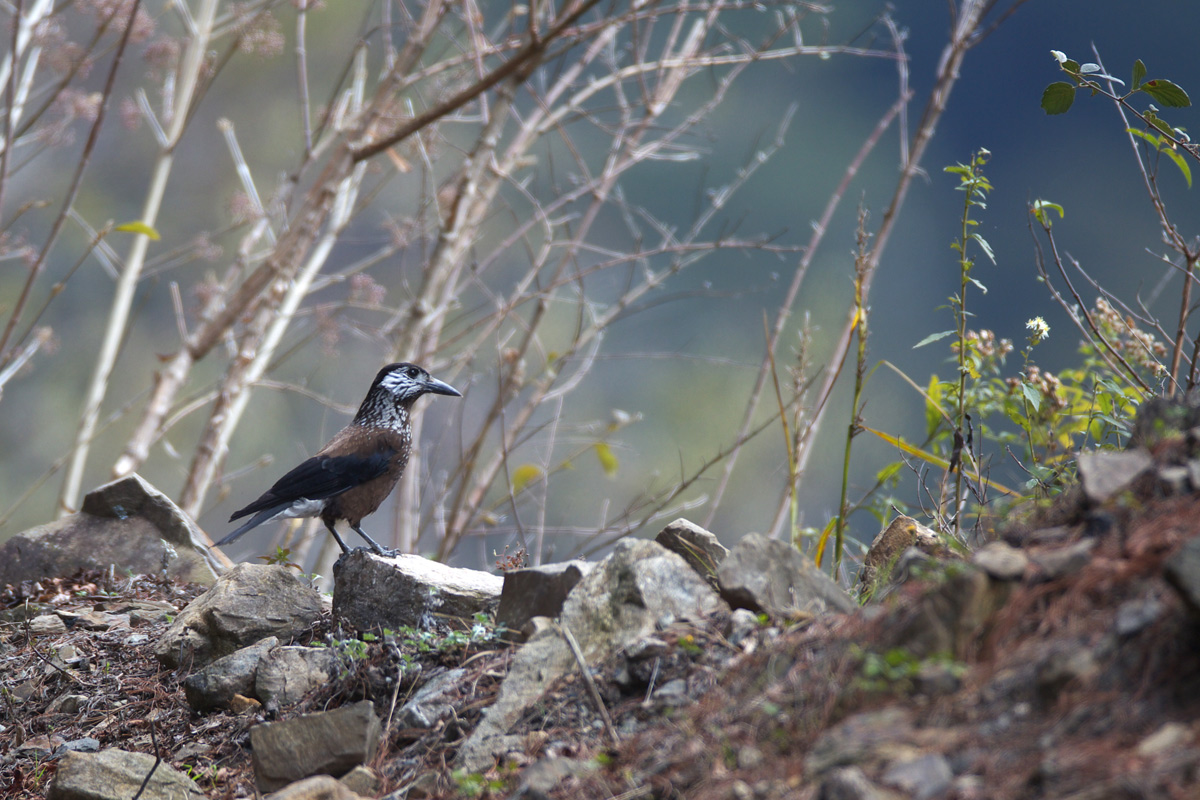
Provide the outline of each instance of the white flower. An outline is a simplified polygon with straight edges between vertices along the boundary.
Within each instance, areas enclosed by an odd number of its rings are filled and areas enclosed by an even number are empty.
[[[1040,315],[1031,319],[1026,322],[1026,327],[1030,332],[1030,343],[1035,345],[1047,339],[1050,331],[1050,327]]]

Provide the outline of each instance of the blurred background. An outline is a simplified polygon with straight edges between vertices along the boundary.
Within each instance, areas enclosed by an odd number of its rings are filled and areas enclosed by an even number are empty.
[[[846,189],[792,306],[774,355],[784,383],[808,316],[814,369],[825,367],[851,307],[858,206],[876,232],[902,172],[902,144],[915,134],[953,28],[949,3],[901,1],[731,6],[704,32],[703,49],[716,55],[795,48],[789,57],[742,61],[736,80],[716,61],[689,72],[661,114],[644,119],[646,142],[679,132],[605,187],[615,201],[589,220],[587,199],[554,205],[602,172],[617,132],[640,131],[628,118],[649,78],[622,73],[626,96],[605,88],[571,106],[506,177],[458,262],[440,337],[415,343],[398,337],[453,206],[462,166],[486,114],[478,102],[367,161],[356,209],[259,378],[249,383],[245,411],[195,512],[214,540],[231,529],[225,520],[345,425],[380,365],[415,356],[466,396],[419,401],[423,424],[413,486],[390,502],[365,524],[374,537],[461,564],[490,567],[508,547],[548,561],[599,550],[621,535],[650,535],[679,515],[706,525],[729,544],[747,532],[775,529],[788,475],[784,434],[770,423],[741,449],[719,504],[712,504],[723,466],[701,467],[733,447],[767,351],[764,319],[773,326],[818,219],[855,155],[900,93],[895,45],[883,15],[902,33],[912,101],[884,133]],[[954,327],[947,299],[959,289],[955,252],[964,196],[944,169],[986,147],[992,191],[977,230],[995,249],[995,266],[980,257],[974,275],[989,291],[968,295],[972,324],[1022,344],[1028,318],[1044,316],[1052,332],[1033,357],[1046,370],[1078,365],[1079,333],[1039,282],[1027,205],[1042,197],[1065,207],[1055,232],[1059,245],[1111,291],[1173,321],[1182,282],[1160,259],[1162,236],[1121,122],[1110,101],[1080,95],[1069,114],[1048,117],[1038,106],[1045,85],[1063,78],[1050,50],[1102,64],[1125,82],[1139,57],[1150,74],[1200,92],[1194,36],[1200,13],[1189,4],[1031,0],[992,7],[980,27],[988,33],[969,51],[881,258],[870,298],[869,364],[888,359],[920,384],[954,373],[947,341],[913,350],[927,335]],[[79,482],[84,492],[105,481],[143,416],[155,381],[213,297],[239,285],[288,229],[327,152],[306,159],[296,47],[303,28],[312,124],[351,89],[354,53],[364,58],[368,98],[393,48],[402,54],[424,6],[268,4],[218,5],[217,28],[201,78],[206,88],[180,137],[149,247]],[[73,208],[33,285],[13,336],[45,326],[53,334],[3,389],[0,405],[0,539],[49,520],[79,499],[64,496],[63,485],[122,266],[138,230],[107,234],[108,255],[91,247],[89,229],[139,220],[161,149],[142,104],[166,120],[188,28],[173,4],[142,3],[150,30],[132,36]],[[0,214],[5,259],[0,265],[0,309],[7,324],[73,181],[90,129],[86,98],[103,89],[119,36],[103,15],[128,4],[76,3],[42,24],[44,49],[30,109],[68,85],[79,93],[54,101],[27,141],[14,139]],[[446,32],[429,43],[392,117],[425,109],[515,51],[524,8],[501,3],[448,11]],[[137,472],[178,500],[230,364],[237,361],[247,316],[192,368]],[[820,529],[837,510],[853,367],[847,367],[830,400],[798,490],[799,524]],[[501,137],[515,135],[593,39],[600,23],[628,9],[599,5],[580,18],[589,33],[567,43],[517,90]],[[925,427],[924,400],[893,372],[880,368],[866,385],[865,423],[919,442]],[[574,93],[669,44],[672,5],[655,27],[630,25],[571,84]],[[538,208],[550,208],[568,250],[577,228],[588,227],[557,284],[538,229],[512,237]],[[851,458],[851,496],[861,494],[897,452],[871,436],[859,436]],[[1195,196],[1174,167],[1165,167],[1159,188],[1182,226],[1194,218]],[[235,559],[263,554],[283,535],[281,525],[266,525],[230,550]],[[491,482],[477,484],[460,466],[503,449],[505,466]],[[468,52],[480,29],[496,44],[492,61],[462,59],[443,73],[429,67]],[[266,210],[255,212],[222,121],[227,119]],[[881,521],[864,511],[849,518],[853,537],[870,542]],[[527,397],[537,405],[515,442],[500,443]],[[50,62],[96,41],[87,70]],[[771,388],[758,401],[753,424],[767,424],[779,408]],[[531,348],[518,347],[540,299],[548,306]],[[456,491],[484,495],[456,528]],[[286,540],[319,566],[307,528]],[[1163,110],[1170,123],[1191,130],[1195,108]],[[609,313],[605,327],[578,347],[580,330]],[[893,492],[906,503],[918,500],[910,475]],[[629,290],[654,274],[654,285],[625,305]],[[703,218],[692,253],[679,242]],[[489,416],[506,379],[513,393]],[[511,287],[533,275],[518,304]],[[247,238],[259,220],[271,231]]]

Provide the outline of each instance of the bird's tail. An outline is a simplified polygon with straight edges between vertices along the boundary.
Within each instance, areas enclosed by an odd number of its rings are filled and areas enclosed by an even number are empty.
[[[272,507],[259,512],[253,516],[245,523],[214,544],[213,546],[222,546],[232,542],[240,537],[250,530],[267,521],[279,513],[280,509]]]

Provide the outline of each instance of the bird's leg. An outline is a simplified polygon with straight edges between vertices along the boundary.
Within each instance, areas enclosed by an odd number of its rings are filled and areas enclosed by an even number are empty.
[[[360,524],[351,526],[370,546],[375,554],[388,557],[395,555],[397,551],[382,547],[373,539],[365,533]]]
[[[344,553],[349,553],[350,549],[337,532],[332,521],[325,521],[325,525]]]

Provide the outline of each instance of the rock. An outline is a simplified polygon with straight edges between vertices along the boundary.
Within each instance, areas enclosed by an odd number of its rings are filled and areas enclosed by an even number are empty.
[[[361,796],[374,797],[378,792],[382,782],[378,773],[371,768],[364,765],[358,765],[337,780],[353,792]]]
[[[1148,597],[1127,601],[1118,606],[1115,623],[1115,630],[1118,635],[1125,637],[1134,635],[1149,626],[1160,618],[1164,609],[1164,604],[1154,597]]]
[[[60,696],[53,701],[48,709],[48,713],[53,713],[76,714],[87,702],[89,698],[85,695],[68,693]]]
[[[29,630],[31,634],[36,636],[55,635],[66,633],[67,629],[66,625],[60,617],[56,614],[44,614],[36,617],[29,621]]]
[[[901,740],[907,737],[913,728],[912,713],[895,706],[876,711],[860,712],[825,730],[814,743],[805,758],[805,771],[818,777],[836,767],[853,766],[866,760],[880,744]]]
[[[211,585],[223,568],[208,551],[203,533],[171,500],[136,474],[101,486],[87,495],[79,512],[17,534],[0,545],[0,586],[51,576],[66,576],[82,569],[105,569],[116,564],[122,573],[163,574],[178,580]]]
[[[1153,459],[1147,451],[1139,448],[1122,451],[1097,450],[1080,452],[1077,457],[1077,464],[1083,488],[1087,498],[1092,504],[1099,505],[1130,486],[1153,466]]]
[[[896,761],[887,767],[881,779],[884,784],[900,789],[914,800],[927,800],[942,795],[950,786],[953,776],[949,763],[943,755],[934,753],[925,755],[912,759]]]
[[[761,626],[758,615],[747,609],[737,609],[732,612],[730,630],[727,639],[732,646],[739,646],[758,631]]]
[[[1164,567],[1165,579],[1179,594],[1194,615],[1200,615],[1200,537],[1192,537],[1183,543],[1178,550],[1167,558]]]
[[[141,795],[142,800],[204,800],[205,795],[193,781],[164,762],[156,764],[155,756],[112,749],[96,753],[67,752],[58,760],[57,768],[47,796],[51,800],[127,800],[135,795],[152,768],[153,773]]]
[[[184,693],[188,703],[194,710],[202,712],[229,707],[236,695],[248,696],[254,693],[256,675],[263,656],[280,642],[276,636],[270,636],[221,658],[188,676],[183,682]]]
[[[1069,686],[1083,687],[1089,685],[1100,672],[1100,667],[1092,650],[1083,642],[1067,643],[1055,647],[1037,664],[1037,690],[1045,703],[1052,704],[1057,701],[1061,692]]]
[[[738,542],[718,568],[718,580],[722,597],[733,607],[764,612],[780,618],[801,614],[817,614],[829,611],[848,613],[857,609],[857,604],[834,582],[793,546],[752,532]]]
[[[182,611],[155,646],[155,654],[159,661],[171,669],[183,664],[195,667],[204,666],[247,645],[273,635],[287,641],[308,630],[319,617],[323,607],[320,595],[314,590],[302,584],[292,569],[281,565],[259,565],[242,563],[223,575],[211,589],[196,599]]]
[[[381,727],[371,702],[366,700],[334,710],[299,716],[285,721],[262,723],[250,729],[252,756],[258,789],[263,792],[275,791],[295,781],[317,774],[340,776],[374,757],[379,741]]]
[[[296,782],[268,795],[264,800],[360,800],[360,795],[340,781],[328,775],[321,775],[313,776]]]
[[[1146,758],[1158,758],[1191,743],[1193,735],[1189,726],[1176,722],[1168,722],[1138,743],[1135,749],[1137,755]]]
[[[716,535],[698,526],[683,518],[679,518],[665,527],[657,534],[655,541],[667,549],[679,555],[716,590],[717,587],[717,568],[730,552],[719,540]]]
[[[56,750],[56,754],[60,755],[66,751],[85,753],[95,753],[100,751],[100,743],[97,739],[90,737],[83,737],[81,738],[72,740],[65,742]]]
[[[415,555],[403,554],[388,558],[360,549],[340,557],[334,567],[333,612],[351,627],[361,631],[393,630],[406,626],[433,629],[446,626],[437,622],[452,617],[469,621],[475,613],[494,611],[503,585],[503,578],[483,571],[452,567]]]
[[[974,553],[971,561],[984,570],[990,577],[1003,581],[1016,581],[1022,578],[1029,564],[1029,559],[1019,550],[1009,545],[999,541],[994,541],[987,544]]]
[[[397,715],[398,724],[402,727],[421,729],[432,729],[437,723],[453,714],[454,710],[447,696],[455,689],[466,673],[464,669],[452,669],[441,673],[426,682],[401,708]]]
[[[1030,560],[1040,571],[1039,577],[1043,580],[1054,580],[1077,572],[1085,567],[1091,560],[1091,552],[1095,547],[1097,539],[1084,539],[1064,547],[1051,549],[1040,549],[1030,554]]]
[[[1179,466],[1167,465],[1158,467],[1157,474],[1159,490],[1168,496],[1186,494],[1190,489],[1190,482],[1188,466]]]
[[[294,704],[315,688],[326,684],[337,675],[341,664],[337,654],[328,649],[298,646],[275,647],[264,653],[258,665],[254,685],[254,695],[261,701],[268,712],[273,714],[281,707]]]
[[[561,615],[561,624],[541,627],[513,657],[512,665],[496,699],[457,754],[456,767],[476,773],[490,767],[496,757],[513,747],[521,747],[521,738],[508,735],[508,731],[530,705],[538,701],[559,677],[578,668],[562,629],[570,630],[588,664],[593,664],[680,618],[698,620],[718,614],[729,615],[728,607],[696,572],[679,556],[651,541],[629,539],[621,541],[569,594]]]
[[[902,553],[914,546],[926,554],[934,554],[943,549],[940,539],[934,531],[905,515],[899,515],[892,520],[887,527],[876,536],[865,555],[858,583],[862,592],[871,597],[876,596],[879,589],[892,580],[893,570]]]
[[[594,565],[588,562],[575,560],[509,571],[505,573],[496,616],[497,624],[503,624],[509,631],[520,632],[532,618],[539,616],[553,618],[558,616],[570,591]]]
[[[915,607],[895,609],[893,622],[884,638],[893,647],[904,647],[914,658],[921,659],[938,654],[958,655],[976,637],[1007,598],[1012,583],[991,580],[979,569],[960,567],[934,588],[921,597]]]
[[[585,775],[596,770],[598,766],[597,761],[560,757],[549,757],[536,761],[521,772],[520,781],[517,790],[511,797],[516,798],[547,798],[554,789],[564,780],[569,777]]]
[[[870,781],[860,767],[852,766],[832,770],[821,783],[817,795],[817,800],[891,800],[896,796],[892,793],[884,791]]]

